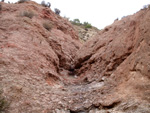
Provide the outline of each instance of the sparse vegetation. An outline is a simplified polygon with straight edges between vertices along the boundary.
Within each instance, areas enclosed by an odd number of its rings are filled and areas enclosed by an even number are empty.
[[[50,9],[51,5],[49,2],[47,3],[46,4],[44,0],[41,2],[41,5],[45,7],[49,7]]]
[[[4,112],[5,110],[6,112],[7,107],[8,109],[9,104],[6,100],[2,95],[2,91],[0,91],[0,113]]]
[[[28,1],[30,0],[19,0],[18,3],[23,3]]]
[[[34,15],[35,14],[31,11],[25,11],[20,15],[22,16],[29,17],[27,18],[32,18]]]
[[[144,5],[142,9],[150,9],[150,4],[146,5]]]
[[[148,6],[149,10],[150,8],[150,3]]]
[[[92,28],[92,25],[90,23],[86,22],[85,22],[82,24],[79,19],[75,19],[72,21],[70,22],[75,25],[82,26],[86,29],[87,28]]]
[[[52,29],[52,23],[48,22],[44,22],[43,25],[43,27],[49,31]]]

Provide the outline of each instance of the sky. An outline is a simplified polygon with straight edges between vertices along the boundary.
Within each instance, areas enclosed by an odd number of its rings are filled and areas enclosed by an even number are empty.
[[[60,9],[61,13],[60,15],[64,17],[64,16],[70,18],[70,20],[77,19],[79,19],[81,23],[85,22],[88,22],[92,24],[94,26],[100,29],[102,29],[108,25],[112,24],[113,23],[115,19],[119,18],[120,19],[124,16],[130,15],[135,13],[141,9],[145,5],[150,4],[150,0],[45,0],[45,2],[50,2],[51,4],[51,8],[53,11],[55,7],[56,8]],[[41,3],[42,0],[32,0],[40,3]],[[19,0],[17,0],[9,0],[10,2],[15,2]],[[4,0],[7,2],[8,0]]]

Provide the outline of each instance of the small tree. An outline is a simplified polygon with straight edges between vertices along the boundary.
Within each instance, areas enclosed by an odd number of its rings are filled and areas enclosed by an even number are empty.
[[[74,19],[74,23],[80,24],[80,20],[78,19]]]
[[[47,7],[51,8],[49,7],[51,7],[51,3],[49,1],[47,4]]]
[[[46,5],[45,1],[43,0],[41,3],[41,5],[45,7]]]
[[[51,5],[49,2],[47,4],[44,0],[41,2],[41,5],[45,7],[49,7],[50,9]]]
[[[56,8],[53,10],[55,10],[55,14],[60,15],[60,10]]]
[[[81,25],[80,20],[78,19],[74,19],[72,22],[72,24],[77,25]]]

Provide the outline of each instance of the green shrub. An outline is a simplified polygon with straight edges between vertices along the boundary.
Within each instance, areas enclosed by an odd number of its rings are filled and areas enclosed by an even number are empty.
[[[35,14],[31,11],[24,11],[22,14],[22,16],[29,17],[27,18],[32,18],[34,15]]]
[[[86,28],[91,28],[93,27],[89,24],[84,27]]]
[[[6,110],[9,106],[9,104],[6,100],[2,95],[2,91],[0,91],[0,113],[6,111]]]
[[[43,27],[49,31],[52,29],[52,24],[49,22],[44,22],[43,25]]]
[[[92,25],[90,23],[86,22],[83,23],[85,24],[83,24],[85,28],[92,28]]]

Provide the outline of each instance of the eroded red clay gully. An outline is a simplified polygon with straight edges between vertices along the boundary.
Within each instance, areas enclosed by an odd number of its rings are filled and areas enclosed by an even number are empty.
[[[150,25],[149,21],[150,15],[150,10],[148,9],[141,10],[132,16],[128,16],[118,21],[116,21],[111,25],[102,30],[94,37],[82,45],[78,38],[78,35],[69,21],[57,15],[48,8],[43,7],[35,2],[29,1],[30,2],[11,4],[1,3],[2,7],[0,14],[0,85],[3,91],[3,94],[10,105],[7,111],[11,113],[91,113],[122,113],[126,112],[143,113],[148,113],[150,106],[150,50]],[[30,12],[31,10],[34,14],[33,19],[22,15],[25,11]],[[44,29],[43,23],[51,24],[52,26],[51,30]]]

